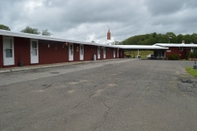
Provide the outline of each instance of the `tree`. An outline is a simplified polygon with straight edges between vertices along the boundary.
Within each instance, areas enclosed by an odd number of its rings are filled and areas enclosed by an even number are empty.
[[[157,37],[157,33],[155,32],[153,33],[152,34],[153,39],[154,38]]]
[[[150,34],[139,35],[133,36],[128,38],[123,41],[122,42],[123,45],[152,45],[156,43],[182,43],[182,40],[185,40],[185,44],[186,42],[187,44],[192,42],[196,44],[197,44],[197,33],[193,33],[192,35],[188,34],[184,35],[180,34],[176,36],[173,32],[168,32],[165,34],[158,34],[155,32]]]
[[[49,36],[51,36],[53,34],[51,33],[46,29],[44,30],[42,30],[42,35]]]
[[[195,43],[196,45],[197,43],[197,33],[193,33],[191,36],[191,42]]]
[[[180,33],[177,37],[177,43],[182,43],[183,37],[182,33],[181,35]]]
[[[189,34],[187,34],[183,36],[183,41],[184,39],[185,43],[191,43],[192,42],[191,39],[191,35]]]
[[[21,32],[33,34],[40,34],[39,30],[35,28],[32,28],[28,26],[26,28],[21,31]]]
[[[168,43],[172,43],[176,42],[176,35],[172,32],[168,32],[165,34],[168,40]]]
[[[11,31],[10,30],[10,28],[9,27],[2,24],[0,24],[0,29],[5,30]]]
[[[122,43],[118,41],[114,41],[113,44],[116,45],[120,45]]]

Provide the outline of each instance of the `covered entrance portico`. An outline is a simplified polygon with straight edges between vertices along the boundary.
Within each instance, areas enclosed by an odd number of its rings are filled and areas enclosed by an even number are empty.
[[[134,57],[140,56],[140,51],[145,50],[149,51],[153,51],[154,59],[165,59],[165,53],[168,48],[169,47],[163,47],[151,45],[114,45],[117,46],[122,49],[129,51],[129,50],[132,51],[137,51],[137,54],[134,55]]]

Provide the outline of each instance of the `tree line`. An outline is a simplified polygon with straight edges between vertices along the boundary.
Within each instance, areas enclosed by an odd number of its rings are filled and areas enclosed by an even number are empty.
[[[155,31],[154,33],[139,35],[133,36],[128,38],[121,42],[117,41],[116,40],[113,44],[133,45],[152,45],[156,43],[182,43],[183,40],[186,43],[193,43],[197,44],[197,33],[189,34],[182,35],[182,34],[175,35],[173,32],[168,32],[165,34],[157,34]],[[51,36],[53,34],[46,29],[41,31],[41,33],[37,28],[33,28],[28,26],[22,30],[21,31],[21,32],[35,34],[39,34],[47,36]],[[8,26],[1,24],[0,25],[0,29],[6,30],[10,31],[11,30]]]
[[[183,42],[188,44],[193,43],[197,44],[197,33],[189,34],[182,35],[182,34],[175,35],[173,32],[168,32],[165,34],[158,34],[154,32],[154,33],[147,34],[141,35],[132,36],[132,37],[125,39],[127,40],[122,41],[122,44],[125,45],[152,45],[156,43],[182,43],[182,40]]]
[[[47,36],[51,36],[53,34],[49,32],[48,29],[43,30],[40,32],[37,28],[33,28],[28,26],[22,30],[21,31],[21,32],[26,33],[35,34],[39,34]],[[11,30],[8,26],[1,24],[0,25],[0,29],[5,30],[11,31]]]

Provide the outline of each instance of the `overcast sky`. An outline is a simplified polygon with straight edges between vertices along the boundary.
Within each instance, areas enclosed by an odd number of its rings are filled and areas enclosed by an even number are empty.
[[[197,33],[197,0],[0,0],[0,24],[3,24],[9,27],[13,31],[19,32],[27,26],[41,30],[48,29],[53,35],[53,37],[58,37],[72,40],[87,41],[93,41],[105,44],[106,40],[106,35],[109,27],[111,31],[112,36],[112,40],[121,41],[131,36],[142,34],[151,33],[155,32],[158,33],[174,32],[176,34],[188,34]]]

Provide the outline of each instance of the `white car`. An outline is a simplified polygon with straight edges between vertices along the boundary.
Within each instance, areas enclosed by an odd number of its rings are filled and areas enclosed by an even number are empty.
[[[155,56],[152,54],[148,54],[147,57],[149,59],[153,58]]]

